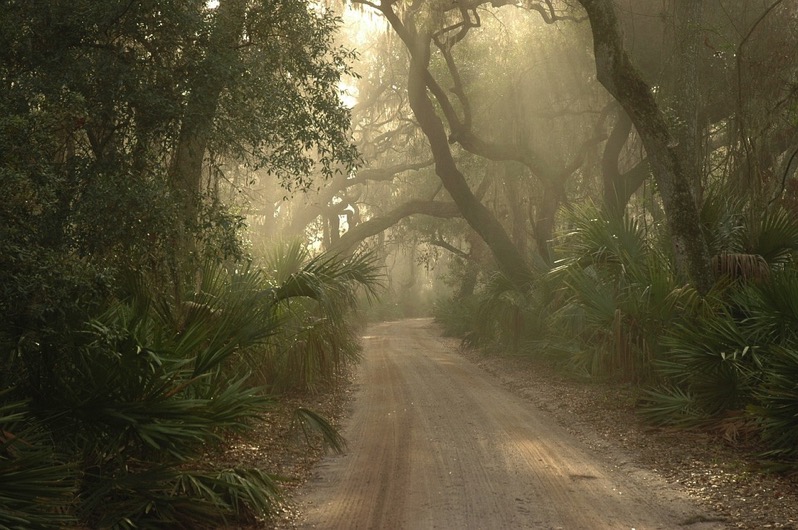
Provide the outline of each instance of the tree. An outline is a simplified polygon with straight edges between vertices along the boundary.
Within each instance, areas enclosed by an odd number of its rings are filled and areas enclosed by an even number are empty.
[[[619,102],[630,117],[640,135],[656,180],[668,221],[678,268],[694,283],[700,292],[707,293],[713,283],[708,246],[701,228],[696,203],[690,188],[690,179],[685,173],[685,162],[676,148],[677,144],[668,128],[663,115],[650,89],[632,63],[624,48],[618,20],[611,2],[606,0],[580,0],[589,16],[594,39],[594,49],[598,79]]]
[[[341,331],[349,359],[355,350],[349,323],[339,317],[313,336],[327,312],[340,317],[353,304],[356,286],[374,286],[376,271],[367,257],[345,262],[327,256],[304,263],[284,282],[273,281],[242,258],[241,219],[222,199],[219,183],[231,169],[260,167],[287,188],[306,187],[315,175],[331,177],[339,167],[346,174],[357,158],[348,134],[349,113],[340,100],[339,81],[352,54],[332,42],[338,19],[309,1],[299,0],[221,0],[215,8],[205,0],[134,2],[123,0],[76,2],[6,2],[0,22],[0,175],[0,345],[7,354],[0,369],[0,474],[21,478],[11,495],[0,495],[0,526],[51,527],[79,524],[91,526],[192,526],[227,522],[224,518],[262,513],[272,503],[273,479],[260,470],[202,470],[208,449],[228,432],[251,423],[270,401],[265,390],[252,388],[241,359],[281,325],[279,301],[299,297],[319,299],[320,308],[296,325],[322,345]],[[187,259],[185,248],[201,251],[203,259]]]
[[[469,30],[480,26],[480,18],[476,11],[481,1],[458,8],[442,7],[431,3],[419,4],[418,10],[404,10],[394,2],[384,2],[378,5],[367,2],[360,2],[379,10],[405,44],[411,56],[408,84],[409,103],[422,130],[427,138],[434,158],[437,175],[469,224],[485,241],[492,251],[501,270],[519,284],[529,280],[530,272],[526,259],[494,214],[476,199],[454,158],[450,144],[457,144],[477,156],[496,161],[520,162],[545,184],[546,193],[538,210],[538,217],[534,224],[538,242],[537,249],[545,260],[550,259],[548,248],[554,225],[554,215],[564,195],[564,180],[581,166],[583,157],[577,156],[562,168],[552,167],[530,146],[512,139],[503,143],[486,141],[473,131],[473,107],[452,51],[455,45],[463,40]],[[439,55],[444,72],[441,78],[449,77],[454,86],[451,91],[461,110],[461,116],[433,72],[433,44]],[[544,10],[547,21],[562,20],[561,16]],[[514,208],[516,236],[520,233],[518,221],[520,210]],[[439,106],[446,123],[438,116],[434,106]]]
[[[82,2],[75,5],[12,3],[3,19],[7,44],[2,53],[5,115],[14,120],[26,120],[39,131],[50,130],[46,173],[66,180],[60,188],[59,229],[75,231],[76,242],[84,242],[98,252],[96,227],[144,226],[153,215],[146,204],[122,205],[106,211],[97,204],[135,202],[141,186],[156,187],[150,194],[178,198],[182,209],[153,206],[182,217],[187,230],[199,229],[199,195],[215,190],[201,179],[206,174],[211,182],[222,177],[222,159],[265,169],[287,187],[307,187],[318,159],[321,175],[331,176],[339,166],[345,172],[357,158],[348,136],[349,111],[340,103],[338,81],[346,72],[351,52],[335,46],[332,38],[338,22],[333,15],[313,8],[303,0],[223,1],[214,9],[204,1],[178,2],[163,0],[153,5],[135,2]],[[105,248],[151,240],[153,235],[162,234],[172,221],[121,234]],[[109,216],[97,223],[96,212],[84,222],[75,223],[84,205]],[[7,154],[23,147],[15,145],[10,137]],[[131,215],[123,221],[118,218],[127,211]]]
[[[331,15],[311,9],[306,2],[299,0],[258,2],[254,4],[241,0],[222,0],[213,13],[213,24],[204,55],[195,67],[188,86],[188,97],[170,172],[174,187],[191,198],[199,193],[202,164],[208,151],[211,156],[231,156],[265,169],[289,187],[309,188],[309,177],[318,157],[322,176],[330,177],[337,171],[346,174],[355,161],[355,152],[348,139],[349,113],[340,101],[337,83],[347,71],[346,61],[352,57],[350,52],[333,46],[333,33],[338,22]]]

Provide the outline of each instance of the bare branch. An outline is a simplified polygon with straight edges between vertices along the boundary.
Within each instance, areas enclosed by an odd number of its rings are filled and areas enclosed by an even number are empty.
[[[442,239],[432,239],[425,242],[428,244],[442,248],[456,255],[457,256],[470,261],[474,261],[471,255],[458,248],[454,246]]]
[[[347,187],[363,183],[366,181],[390,181],[397,175],[403,172],[410,171],[416,171],[433,165],[435,160],[427,160],[422,162],[401,164],[385,168],[364,169],[359,171],[354,179],[348,179],[346,183]]]
[[[457,97],[463,110],[463,120],[462,127],[470,129],[472,124],[472,112],[469,98],[466,96],[459,70],[451,52],[454,42],[443,43],[433,35],[433,40],[438,48],[441,52],[445,60],[454,84],[451,90]],[[463,37],[467,31],[468,27],[466,27],[458,41]],[[450,127],[452,126],[450,121]]]
[[[422,214],[438,218],[450,218],[459,217],[460,213],[456,204],[452,202],[412,200],[403,204],[381,216],[372,218],[353,227],[342,235],[331,250],[337,253],[348,253],[361,242],[367,238],[378,234],[394,225],[403,219],[412,215]]]
[[[540,13],[545,23],[549,24],[553,24],[560,21],[570,21],[578,23],[584,22],[587,18],[587,16],[578,17],[570,15],[561,15],[557,14],[551,1],[552,0],[545,0],[546,7],[540,4],[531,4],[523,6],[522,8]]]
[[[381,6],[373,3],[366,0],[351,0],[356,4],[360,4],[365,5],[371,7],[376,10],[381,10]]]

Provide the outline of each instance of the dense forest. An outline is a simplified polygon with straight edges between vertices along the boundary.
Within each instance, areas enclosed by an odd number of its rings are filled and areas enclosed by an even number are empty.
[[[71,2],[8,0],[0,12],[0,286],[0,528],[121,527],[201,527],[268,514],[279,488],[268,469],[216,468],[206,456],[231,436],[246,437],[263,413],[286,391],[315,392],[358,359],[358,327],[363,321],[433,314],[445,330],[473,347],[537,357],[587,377],[641,386],[640,413],[653,424],[687,427],[718,425],[757,440],[763,458],[778,469],[798,470],[798,6],[794,0],[454,0],[356,0],[326,4],[301,0],[75,0]],[[296,421],[324,432],[333,446],[340,442],[323,417],[301,408]]]

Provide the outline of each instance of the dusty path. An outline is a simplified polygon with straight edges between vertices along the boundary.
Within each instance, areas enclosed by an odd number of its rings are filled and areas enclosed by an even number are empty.
[[[441,338],[429,320],[421,319],[371,325],[364,339],[364,360],[359,372],[353,413],[343,431],[350,444],[346,455],[326,458],[297,500],[305,514],[302,528],[449,529],[621,529],[726,528],[683,498],[655,476],[616,459],[618,455],[592,454],[546,414],[502,388],[495,379],[455,353],[456,342]]]

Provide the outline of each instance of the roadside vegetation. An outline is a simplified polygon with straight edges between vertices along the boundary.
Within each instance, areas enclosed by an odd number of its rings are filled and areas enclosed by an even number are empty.
[[[668,255],[669,241],[660,234],[647,232],[639,218],[611,219],[596,206],[579,207],[564,213],[571,228],[558,238],[556,266],[521,289],[494,273],[468,300],[441,299],[435,309],[436,318],[450,334],[461,336],[470,344],[493,351],[536,356],[587,378],[638,384],[641,390],[638,406],[641,415],[651,424],[721,429],[727,436],[761,444],[761,457],[771,466],[794,470],[798,464],[795,447],[798,407],[793,376],[797,368],[796,317],[798,274],[794,261],[798,246],[798,221],[782,208],[763,215],[735,206],[734,211],[703,211],[707,233],[728,232],[714,249],[715,287],[705,296],[678,280]],[[708,201],[706,209],[722,206]],[[716,225],[720,216],[726,225]]]
[[[215,468],[206,455],[249,432],[283,392],[318,392],[358,360],[357,332],[366,320],[434,315],[448,332],[484,349],[542,357],[587,377],[637,385],[641,415],[657,425],[715,427],[757,443],[762,460],[779,469],[798,471],[798,179],[797,11],[791,1],[640,0],[632,10],[610,0],[433,1],[311,2],[304,0],[78,0],[71,2],[9,2],[0,23],[0,528],[117,527],[186,527],[253,520],[269,511],[279,487],[267,469]],[[321,416],[303,408],[298,415],[336,446],[342,442]]]
[[[348,113],[338,99],[336,86],[349,52],[331,44],[337,19],[300,1],[280,2],[280,10],[266,13],[250,2],[223,2],[216,8],[204,2],[158,2],[157,10],[142,2],[13,3],[3,8],[0,109],[0,312],[0,528],[197,528],[252,521],[269,513],[280,494],[279,480],[264,468],[217,465],[212,455],[256,432],[260,419],[285,390],[313,391],[358,358],[353,319],[357,299],[375,294],[381,282],[379,267],[370,253],[313,253],[303,239],[252,243],[245,222],[247,202],[234,200],[244,184],[235,182],[237,173],[260,166],[287,190],[352,166],[356,150],[347,140]],[[305,408],[296,411],[300,424],[323,433],[332,447],[340,449],[342,440],[325,419]],[[230,50],[246,34],[252,45]],[[278,67],[290,77],[274,78]]]

